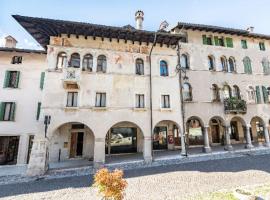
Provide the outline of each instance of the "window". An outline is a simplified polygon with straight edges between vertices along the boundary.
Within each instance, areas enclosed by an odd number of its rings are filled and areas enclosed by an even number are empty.
[[[213,84],[212,87],[212,97],[213,101],[220,101],[220,97],[219,90],[218,86],[215,84]]]
[[[227,47],[232,48],[233,48],[233,39],[232,38],[228,38],[227,36],[226,41]]]
[[[237,99],[241,99],[240,90],[238,86],[234,85],[233,88],[233,97],[235,97]]]
[[[265,51],[266,49],[265,50],[265,46],[264,42],[260,42],[259,45],[259,47],[261,51]]]
[[[77,107],[78,96],[78,92],[68,92],[67,97],[67,107]]]
[[[2,102],[0,105],[1,106],[0,109],[0,121],[14,121],[15,111],[15,102]]]
[[[61,69],[66,66],[67,58],[67,56],[65,52],[60,52],[57,57],[57,61],[56,70],[59,69]]]
[[[214,37],[215,45],[218,46],[223,46],[224,47],[225,46],[224,39],[225,38],[216,36]]]
[[[183,100],[186,101],[192,101],[192,91],[191,87],[189,83],[184,83],[183,86]]]
[[[70,64],[69,67],[80,68],[80,55],[77,53],[73,53],[71,56],[70,60]]]
[[[41,108],[41,102],[38,102],[37,111],[36,116],[36,120],[39,120]]]
[[[83,59],[83,63],[82,70],[85,71],[85,70],[91,72],[92,72],[93,64],[93,56],[90,54],[86,54]]]
[[[18,88],[19,80],[20,76],[20,72],[18,71],[6,71],[5,75],[4,88]]]
[[[249,57],[245,57],[243,60],[244,68],[244,72],[247,74],[252,74],[252,70],[251,61]]]
[[[189,69],[189,62],[188,55],[184,54],[182,54],[180,58],[181,69],[182,68]]]
[[[145,107],[144,98],[144,94],[136,94],[136,108],[144,108]]]
[[[256,96],[254,88],[251,86],[249,86],[248,89],[248,101],[251,102],[255,102],[255,96]]]
[[[223,89],[223,93],[224,99],[232,98],[231,97],[231,90],[230,86],[226,85],[225,85]]]
[[[263,72],[265,75],[269,75],[270,73],[270,64],[268,59],[267,58],[263,58],[262,63],[263,68]]]
[[[170,108],[170,96],[168,95],[161,95],[161,107],[164,108]]]
[[[212,36],[208,36],[204,35],[202,36],[203,40],[203,44],[208,45],[213,45],[212,38]]]
[[[209,70],[215,70],[215,63],[214,58],[211,54],[209,57],[208,55],[208,62]]]
[[[222,71],[226,72],[227,70],[227,61],[226,57],[222,57],[220,58]]]
[[[22,56],[13,56],[12,59],[11,63],[14,64],[21,64],[22,62]]]
[[[106,93],[96,93],[96,99],[95,106],[98,107],[106,107]]]
[[[144,75],[144,63],[142,59],[138,58],[136,60],[136,74],[139,75]]]
[[[247,49],[248,48],[247,45],[247,41],[245,40],[241,40],[241,45],[243,49]]]
[[[269,103],[269,93],[268,89],[264,86],[262,86],[263,97],[264,103]]]
[[[229,59],[229,63],[228,72],[235,72],[236,70],[235,64],[235,60],[234,57],[230,57]]]
[[[43,90],[44,85],[45,73],[46,72],[41,72],[40,81],[40,89]]]
[[[260,87],[258,86],[256,86],[256,103],[258,104],[262,102],[261,98]]]
[[[105,73],[106,71],[107,63],[106,58],[107,57],[103,55],[99,55],[97,61],[97,72],[101,72]]]
[[[168,66],[166,61],[162,60],[161,62],[160,60],[160,76],[168,76]]]

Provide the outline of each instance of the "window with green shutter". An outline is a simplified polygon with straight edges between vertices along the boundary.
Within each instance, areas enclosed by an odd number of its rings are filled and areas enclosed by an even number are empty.
[[[262,62],[263,72],[265,75],[269,75],[270,73],[270,64],[268,59],[267,58],[263,58]]]
[[[262,90],[263,94],[264,103],[269,103],[268,95],[268,91],[266,87],[264,86],[262,86]]]
[[[5,102],[1,102],[0,105],[0,121],[3,121],[4,120],[5,108]]]
[[[44,85],[45,73],[46,72],[41,72],[40,83],[40,89],[43,90]]]
[[[20,72],[18,71],[6,71],[5,76],[4,84],[4,88],[18,88],[20,77]]]
[[[202,36],[203,42],[204,43],[202,44],[207,45],[207,39],[206,35],[204,35]]]
[[[257,104],[261,103],[261,99],[260,88],[259,86],[256,86],[256,103],[259,103]]]
[[[0,114],[0,121],[14,121],[15,119],[15,114],[16,106],[15,102],[3,102],[1,103]]]
[[[41,102],[38,102],[37,112],[36,116],[36,120],[39,120],[41,108]]]
[[[265,50],[265,46],[264,42],[260,42],[259,45],[259,47],[261,51],[265,51],[266,49]]]
[[[245,57],[243,60],[244,68],[244,72],[247,74],[252,74],[252,70],[251,61],[249,57]]]
[[[216,46],[217,46],[221,45],[219,43],[219,38],[216,36],[214,36],[214,41]]]
[[[226,41],[227,48],[228,47],[233,48],[233,39],[232,38],[228,38],[227,36]]]
[[[245,40],[241,40],[241,45],[243,49],[247,49],[248,48],[247,45],[247,41]]]

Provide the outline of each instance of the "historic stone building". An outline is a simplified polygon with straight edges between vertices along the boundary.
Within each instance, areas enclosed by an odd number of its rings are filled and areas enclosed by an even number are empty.
[[[111,154],[140,153],[146,162],[151,162],[154,157],[153,151],[164,150],[181,150],[181,154],[186,154],[185,149],[202,148],[203,152],[208,153],[217,149],[232,150],[240,148],[249,148],[259,145],[269,146],[269,121],[270,117],[269,102],[270,88],[267,82],[270,72],[269,60],[270,36],[255,34],[252,27],[248,31],[202,25],[179,23],[171,31],[167,31],[164,22],[158,32],[143,31],[144,14],[141,10],[135,13],[136,28],[131,26],[115,27],[76,22],[18,16],[13,16],[47,51],[22,50],[14,48],[16,41],[13,37],[7,37],[7,47],[0,48],[0,82],[3,86],[0,90],[1,111],[0,116],[0,163],[5,164],[13,163],[24,164],[30,160],[28,174],[33,175],[43,173],[47,168],[47,163],[52,163],[80,159],[89,160],[98,165],[105,163]],[[11,163],[7,159],[10,155],[10,148],[17,154]]]

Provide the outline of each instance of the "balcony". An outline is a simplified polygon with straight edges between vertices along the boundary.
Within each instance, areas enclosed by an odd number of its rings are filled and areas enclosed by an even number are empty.
[[[80,87],[81,74],[81,70],[80,68],[68,67],[63,70],[63,85],[65,89],[79,89]]]
[[[230,98],[224,99],[224,108],[225,114],[245,114],[247,112],[247,108],[246,101],[244,100],[239,99],[232,97]]]

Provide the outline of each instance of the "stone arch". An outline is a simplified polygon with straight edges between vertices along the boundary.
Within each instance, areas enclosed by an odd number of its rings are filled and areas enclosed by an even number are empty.
[[[251,118],[250,122],[250,126],[251,140],[257,142],[265,142],[264,134],[265,124],[264,120],[260,117],[259,116],[255,116]]]
[[[209,140],[211,145],[217,144],[221,144],[224,145],[225,143],[225,137],[226,125],[225,121],[222,117],[218,116],[214,116],[209,119],[209,131],[207,132],[211,133],[209,135]]]
[[[69,121],[71,122],[66,122],[56,125],[52,130],[48,136],[50,142],[49,145],[49,161],[52,162],[67,160],[71,158],[83,158],[89,160],[93,160],[94,156],[95,137],[94,133],[90,127],[86,123],[82,123],[77,121]]]
[[[246,122],[242,117],[238,116],[233,116],[230,120],[231,136],[230,135],[231,142],[232,144],[239,143],[245,143],[246,139],[246,134],[247,128],[249,128],[247,123]]]
[[[165,119],[167,120],[161,120],[156,123],[154,127],[153,134],[153,148],[154,150],[167,149],[171,150],[180,149],[181,143],[181,129],[179,124],[173,120]]]
[[[194,116],[192,116],[187,119],[186,124],[187,138],[188,136],[187,142],[189,146],[204,145],[204,140],[203,136],[204,132],[204,127],[205,127],[203,122],[200,117]]]

